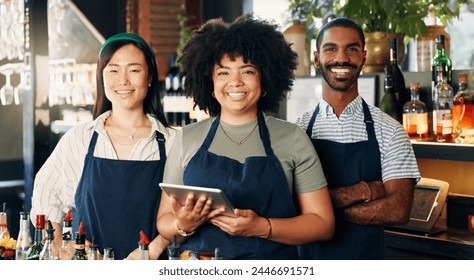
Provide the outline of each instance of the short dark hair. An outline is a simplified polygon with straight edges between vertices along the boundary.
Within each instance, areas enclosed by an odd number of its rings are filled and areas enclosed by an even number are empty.
[[[219,115],[221,109],[220,104],[212,97],[213,87],[212,72],[214,64],[219,64],[224,54],[228,54],[231,59],[241,55],[244,61],[256,65],[261,73],[261,80],[262,94],[266,93],[265,97],[259,99],[258,106],[259,110],[277,112],[279,108],[279,102],[286,98],[287,93],[292,88],[297,55],[285,40],[277,25],[261,19],[255,19],[251,13],[240,17],[230,24],[225,23],[222,19],[212,19],[208,21],[195,31],[183,49],[183,53],[179,60],[185,79],[184,89],[187,95],[192,97],[195,103],[200,109],[208,111],[211,116]]]
[[[151,84],[147,92],[143,105],[145,114],[150,114],[161,122],[165,127],[169,127],[161,103],[159,82],[158,75],[158,70],[154,55],[150,53],[149,49],[151,48],[133,40],[121,39],[119,40],[114,40],[106,45],[101,49],[96,72],[97,96],[93,111],[93,117],[96,118],[101,114],[112,109],[112,104],[107,98],[105,94],[103,76],[103,71],[104,69],[110,61],[115,52],[123,46],[131,44],[135,46],[143,52],[148,69],[149,76],[151,77]]]
[[[318,32],[316,40],[316,44],[317,50],[319,53],[322,38],[326,30],[327,30],[334,27],[340,27],[351,28],[357,31],[361,40],[362,44],[362,49],[366,48],[365,47],[365,38],[364,33],[361,27],[357,23],[352,20],[348,18],[343,17],[339,17],[330,21],[321,27],[321,28]]]

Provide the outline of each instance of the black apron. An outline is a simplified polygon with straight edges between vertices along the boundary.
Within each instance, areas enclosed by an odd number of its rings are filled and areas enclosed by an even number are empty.
[[[73,221],[74,231],[78,230],[80,221],[84,221],[84,229],[87,233],[86,238],[91,241],[92,235],[96,235],[96,241],[102,254],[104,247],[113,247],[115,254],[115,259],[122,259],[138,247],[141,229],[151,241],[157,236],[156,220],[161,194],[161,190],[158,185],[162,180],[166,157],[164,136],[156,130],[156,138],[159,146],[160,160],[149,161],[129,160],[117,160],[94,157],[93,155],[99,133],[94,132],[89,145],[88,152],[85,158],[84,168],[75,196],[75,211],[73,211]]]
[[[216,187],[222,189],[234,207],[242,209],[251,209],[261,216],[271,218],[286,218],[295,216],[296,212],[294,203],[288,187],[287,181],[280,163],[274,154],[270,144],[270,139],[262,111],[258,113],[258,122],[261,139],[266,152],[266,156],[255,156],[249,157],[242,163],[224,156],[219,156],[208,151],[219,125],[220,115],[215,119],[202,145],[185,168],[183,180],[185,184],[207,187]],[[181,246],[181,250],[188,250],[213,252],[217,246],[221,249],[223,259],[297,259],[296,247],[255,237],[246,237],[229,235],[210,223],[205,223],[199,227],[195,234],[189,237]]]
[[[354,143],[340,143],[328,140],[316,139],[311,139],[321,161],[325,176],[328,183],[328,188],[332,188],[346,186],[350,186],[363,181],[369,182],[374,181],[381,181],[381,164],[379,146],[376,138],[373,121],[368,107],[363,99],[362,102],[368,140]],[[334,236],[331,241],[315,243],[308,245],[299,248],[300,258],[305,259],[382,259],[384,249],[383,226],[376,226],[360,225],[346,221],[343,216],[343,209],[335,209],[336,221],[336,227]],[[307,135],[311,138],[313,126],[317,115],[319,111],[319,105],[318,105],[310,121],[306,131]]]

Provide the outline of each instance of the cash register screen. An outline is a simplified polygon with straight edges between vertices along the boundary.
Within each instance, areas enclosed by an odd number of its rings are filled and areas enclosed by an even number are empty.
[[[434,208],[437,206],[437,200],[440,192],[440,188],[434,187],[425,186],[421,186],[417,185],[414,190],[414,196],[413,205],[411,211],[410,219],[417,221],[429,221]]]

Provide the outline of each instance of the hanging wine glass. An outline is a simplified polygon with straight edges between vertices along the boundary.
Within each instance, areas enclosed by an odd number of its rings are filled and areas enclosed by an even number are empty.
[[[9,105],[13,103],[14,97],[14,89],[11,83],[11,74],[13,73],[13,69],[9,68],[7,69],[3,69],[0,73],[4,75],[5,75],[6,80],[5,85],[0,88],[0,100],[3,106]]]
[[[24,101],[25,94],[27,94],[31,89],[31,78],[30,73],[26,73],[22,67],[19,71],[20,77],[20,81],[18,85],[14,88],[14,103],[17,105],[22,104]]]

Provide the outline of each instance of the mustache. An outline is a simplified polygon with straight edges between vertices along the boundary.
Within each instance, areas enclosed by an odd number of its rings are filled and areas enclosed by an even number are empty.
[[[357,69],[357,65],[346,62],[342,62],[344,63],[335,63],[326,65],[325,69],[329,69],[333,67],[349,67],[355,69]]]

